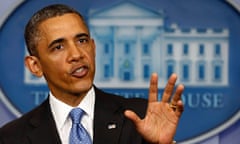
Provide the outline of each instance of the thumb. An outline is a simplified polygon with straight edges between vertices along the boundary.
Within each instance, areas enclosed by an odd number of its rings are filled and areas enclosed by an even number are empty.
[[[124,113],[125,116],[133,122],[136,126],[137,128],[139,124],[140,124],[141,120],[136,113],[130,110],[126,110]]]

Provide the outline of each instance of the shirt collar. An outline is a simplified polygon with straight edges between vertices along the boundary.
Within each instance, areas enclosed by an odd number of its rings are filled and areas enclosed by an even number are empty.
[[[58,130],[60,130],[66,121],[70,112],[74,107],[70,106],[63,102],[59,100],[50,92],[49,101],[52,113],[56,123]],[[78,107],[84,110],[86,114],[90,117],[91,120],[93,120],[94,112],[95,96],[95,92],[93,87],[92,87],[87,94],[83,99],[81,102],[77,107]]]

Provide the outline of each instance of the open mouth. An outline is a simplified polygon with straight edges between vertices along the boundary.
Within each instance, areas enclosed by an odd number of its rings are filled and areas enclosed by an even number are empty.
[[[89,70],[89,67],[85,65],[74,69],[71,73],[72,76],[79,78],[81,78],[87,75]]]

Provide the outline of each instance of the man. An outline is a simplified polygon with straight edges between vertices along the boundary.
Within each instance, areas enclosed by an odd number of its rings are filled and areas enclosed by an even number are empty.
[[[0,144],[36,144],[69,143],[72,124],[69,112],[74,108],[79,107],[84,110],[85,114],[82,119],[81,122],[89,135],[91,140],[94,144],[139,144],[143,143],[162,144],[171,144],[175,134],[179,119],[183,111],[183,104],[181,100],[181,95],[184,88],[182,84],[177,87],[172,99],[171,98],[177,77],[175,73],[170,77],[163,94],[161,102],[157,100],[158,82],[157,74],[153,73],[150,81],[149,96],[148,102],[142,99],[125,99],[121,97],[106,93],[95,87],[93,83],[95,71],[95,45],[94,41],[90,36],[89,30],[82,16],[76,11],[69,7],[64,5],[57,4],[46,7],[35,13],[28,23],[25,30],[25,38],[28,50],[30,55],[25,57],[25,63],[31,73],[38,77],[44,76],[50,90],[49,98],[36,108],[15,121],[11,122],[0,129]]]

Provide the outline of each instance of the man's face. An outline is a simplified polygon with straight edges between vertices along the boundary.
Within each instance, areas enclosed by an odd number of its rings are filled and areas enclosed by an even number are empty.
[[[41,70],[48,83],[49,88],[54,95],[59,98],[68,97],[72,95],[80,96],[84,96],[91,87],[93,82],[95,71],[95,45],[93,39],[90,38],[88,29],[78,15],[74,14],[64,14],[66,15],[51,18],[41,23],[39,27],[41,34],[39,42],[37,46],[38,55],[39,55],[38,61],[40,65]]]

